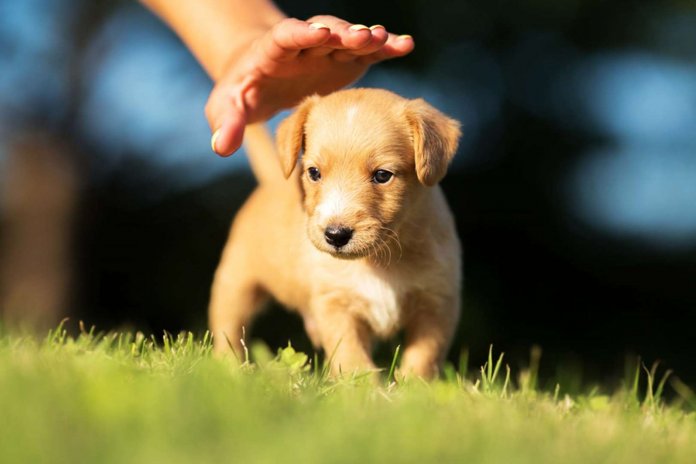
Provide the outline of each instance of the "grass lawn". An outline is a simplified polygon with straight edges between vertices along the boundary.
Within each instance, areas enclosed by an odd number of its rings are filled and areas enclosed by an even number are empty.
[[[693,393],[682,384],[662,380],[640,368],[623,389],[611,394],[595,392],[569,398],[561,388],[546,392],[535,388],[535,359],[529,370],[512,374],[497,356],[463,378],[451,367],[443,380],[429,384],[416,380],[404,382],[386,372],[380,385],[374,385],[365,377],[332,380],[307,357],[288,348],[276,355],[259,345],[252,349],[253,364],[211,357],[209,340],[188,335],[155,339],[133,334],[81,335],[71,338],[60,327],[43,340],[7,335],[0,337],[0,463],[60,463],[293,462],[583,463],[696,463],[696,417],[691,411],[696,403]],[[662,388],[679,390],[679,403],[667,405],[661,399]]]

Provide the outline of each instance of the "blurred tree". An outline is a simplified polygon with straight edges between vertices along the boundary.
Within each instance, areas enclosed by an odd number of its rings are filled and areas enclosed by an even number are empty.
[[[60,318],[68,313],[69,289],[73,274],[71,239],[77,189],[77,174],[69,146],[61,138],[37,131],[18,135],[9,145],[8,158],[5,163],[5,179],[2,185],[0,210],[3,218],[2,240],[0,250],[0,304],[5,322],[11,327],[18,327],[44,331],[56,325]]]
[[[74,273],[72,239],[81,159],[72,127],[75,112],[80,100],[79,68],[80,64],[80,44],[87,35],[100,8],[86,5],[80,0],[29,0],[18,2],[0,0],[0,65],[4,71],[0,74],[0,144],[5,156],[0,173],[0,213],[3,219],[0,234],[0,313],[7,324],[43,332],[69,313],[70,291]]]

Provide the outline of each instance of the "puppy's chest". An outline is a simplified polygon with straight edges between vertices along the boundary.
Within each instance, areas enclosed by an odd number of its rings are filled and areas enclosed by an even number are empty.
[[[365,314],[361,314],[368,322],[377,335],[387,336],[397,330],[401,321],[401,308],[405,294],[405,290],[398,280],[390,276],[384,276],[366,272],[356,275],[352,289],[356,298],[360,299],[365,305]]]

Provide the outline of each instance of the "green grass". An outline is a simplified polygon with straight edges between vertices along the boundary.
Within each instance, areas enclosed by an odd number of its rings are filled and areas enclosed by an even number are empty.
[[[637,365],[621,390],[610,394],[595,391],[573,398],[562,393],[562,385],[547,392],[536,387],[539,352],[532,354],[529,369],[514,374],[493,351],[481,369],[462,376],[468,363],[464,356],[458,369],[448,367],[444,380],[431,383],[401,380],[393,367],[384,372],[379,386],[363,375],[331,381],[315,360],[287,348],[274,355],[261,345],[249,347],[254,364],[213,357],[207,336],[197,341],[191,334],[158,338],[118,333],[98,335],[88,331],[72,338],[60,327],[43,340],[7,335],[0,338],[0,463],[218,462],[267,463],[302,462],[332,462],[611,463],[693,463],[696,458],[696,417],[690,411],[696,401],[687,386]],[[665,405],[662,392],[673,385],[679,393],[677,403]]]

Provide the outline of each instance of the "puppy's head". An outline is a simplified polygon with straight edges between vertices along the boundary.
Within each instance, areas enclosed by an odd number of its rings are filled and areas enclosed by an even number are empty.
[[[355,258],[381,253],[384,246],[393,239],[400,223],[417,204],[418,197],[425,189],[438,183],[446,173],[447,167],[456,150],[460,134],[459,123],[447,117],[420,99],[406,100],[388,91],[373,89],[352,89],[334,93],[325,97],[313,96],[303,101],[292,115],[280,124],[277,138],[280,160],[286,178],[297,168],[300,151],[304,151],[300,166],[309,238],[318,249],[342,258]]]

